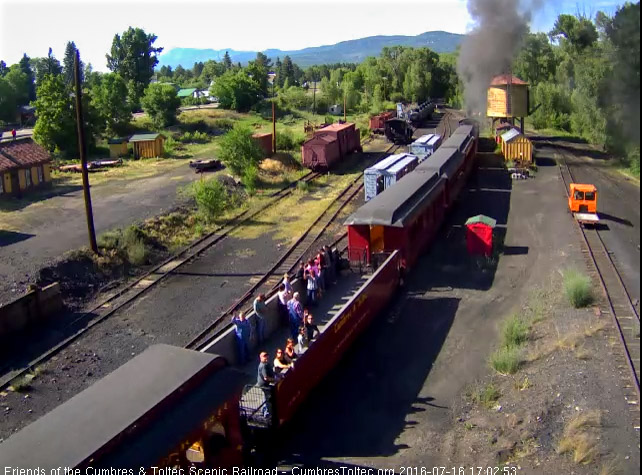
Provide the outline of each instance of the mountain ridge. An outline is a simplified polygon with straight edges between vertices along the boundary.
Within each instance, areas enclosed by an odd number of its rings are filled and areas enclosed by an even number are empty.
[[[463,39],[464,35],[442,31],[430,31],[415,36],[397,35],[378,35],[352,40],[346,40],[330,45],[325,45],[287,51],[272,48],[261,51],[274,61],[278,57],[282,58],[287,55],[297,64],[303,68],[316,64],[324,64],[348,62],[360,62],[370,56],[378,56],[384,46],[395,46],[428,47],[438,53],[454,52]],[[180,64],[185,68],[191,68],[195,62],[203,62],[212,59],[220,62],[227,50],[234,63],[240,62],[244,64],[254,59],[258,51],[239,51],[231,48],[225,49],[173,48],[159,56],[159,63],[157,67],[168,66],[174,68]]]

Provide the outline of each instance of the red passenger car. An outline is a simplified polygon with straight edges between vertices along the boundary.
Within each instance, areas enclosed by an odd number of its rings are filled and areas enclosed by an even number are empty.
[[[399,250],[407,266],[412,266],[416,260],[433,239],[444,218],[446,207],[445,196],[446,179],[434,171],[430,173],[410,173],[401,181],[375,197],[350,216],[345,223],[348,227],[348,257],[352,264],[376,266],[395,250]]]

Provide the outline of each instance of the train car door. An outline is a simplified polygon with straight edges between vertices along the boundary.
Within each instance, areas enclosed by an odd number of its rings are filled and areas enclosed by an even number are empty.
[[[376,179],[376,195],[378,195],[384,191],[385,189],[385,183],[384,176],[382,175],[378,175]]]
[[[371,253],[378,253],[383,252],[384,248],[384,226],[370,226],[370,237]]]

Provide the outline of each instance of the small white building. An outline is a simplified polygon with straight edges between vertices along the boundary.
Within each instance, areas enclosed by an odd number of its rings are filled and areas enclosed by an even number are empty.
[[[342,115],[343,113],[343,106],[338,104],[336,104],[331,106],[330,106],[328,110],[330,114],[335,115]]]

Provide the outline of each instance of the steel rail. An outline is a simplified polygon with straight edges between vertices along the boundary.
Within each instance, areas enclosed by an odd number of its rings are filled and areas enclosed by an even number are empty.
[[[255,210],[246,210],[231,218],[228,222],[183,248],[182,250],[166,259],[98,304],[87,310],[70,324],[73,325],[103,310],[110,309],[91,320],[88,324],[63,340],[22,367],[15,370],[10,370],[12,363],[7,361],[0,369],[7,372],[0,377],[0,389],[6,388],[11,381],[31,371],[68,346],[89,330],[98,325],[149,290],[184,265],[190,262],[204,252],[224,239],[233,231],[239,228],[246,222],[277,203],[285,197],[290,195],[298,182],[311,182],[323,174],[311,171],[296,181],[267,196],[274,199]],[[112,306],[115,301],[130,292],[129,296]]]
[[[612,316],[619,339],[623,347],[629,369],[633,380],[635,384],[635,388],[639,405],[640,397],[640,385],[639,378],[631,351],[632,344],[630,346],[626,335],[621,323],[621,318],[616,310],[617,304],[614,299],[615,288],[610,293],[605,275],[606,270],[600,268],[599,259],[596,255],[596,250],[590,241],[586,228],[578,222],[575,221],[588,251],[588,255],[593,266],[597,274],[600,286],[608,304],[608,308]],[[601,246],[601,250],[610,269],[617,277],[617,283],[625,296],[631,311],[636,316],[639,324],[639,315],[633,305],[629,294],[618,270],[610,255],[610,254],[597,229],[592,229],[590,234],[596,236]],[[565,159],[559,167],[564,186],[567,197],[570,195],[569,186],[571,182],[575,182],[571,169]],[[566,157],[564,153],[561,153],[562,157]],[[559,149],[551,144],[554,148]]]
[[[285,252],[277,261],[258,281],[230,306],[216,317],[211,323],[188,342],[185,347],[191,349],[199,349],[207,345],[231,327],[231,323],[221,326],[230,316],[234,312],[246,303],[271,277],[275,276],[287,258],[291,256],[314,228],[335,204],[345,196],[358,182],[364,176],[362,172],[343,189],[339,195],[332,200],[326,208],[306,230]],[[326,223],[322,226],[317,235],[299,256],[297,261],[304,255],[334,221],[340,212],[354,197],[362,188],[361,183],[343,202]],[[392,144],[386,151],[380,153],[381,158],[400,146]],[[268,298],[275,294],[276,288],[272,287],[266,294]],[[288,274],[295,267],[296,263],[288,269]]]

